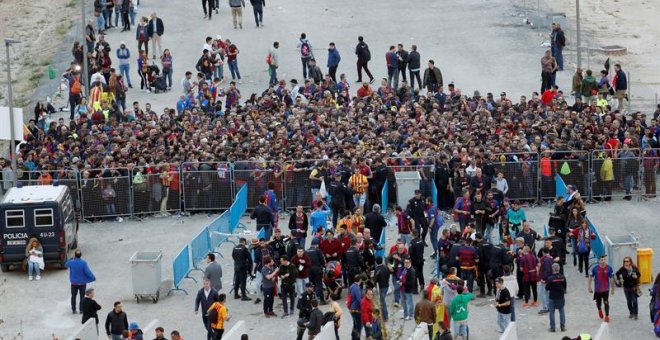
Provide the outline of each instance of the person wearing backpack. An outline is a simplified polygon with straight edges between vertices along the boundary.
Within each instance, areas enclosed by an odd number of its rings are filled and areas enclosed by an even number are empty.
[[[212,304],[208,311],[208,318],[213,336],[212,340],[221,340],[224,332],[225,322],[229,321],[231,318],[225,305],[226,299],[226,294],[223,293],[218,295],[218,301]]]
[[[362,83],[362,69],[364,69],[366,73],[370,78],[369,83],[374,83],[374,78],[368,68],[368,62],[370,61],[371,57],[370,51],[368,45],[364,42],[364,38],[360,35],[358,38],[358,43],[355,49],[355,53],[358,59],[357,61],[357,65],[358,79],[356,83]]]
[[[572,234],[576,241],[577,246],[578,262],[578,268],[580,273],[584,272],[583,271],[583,266],[584,264],[585,278],[589,276],[588,270],[589,268],[589,254],[591,249],[590,242],[596,238],[594,233],[590,229],[588,220],[584,219],[581,223],[581,227],[573,229]]]
[[[274,85],[278,83],[277,78],[277,69],[279,66],[279,55],[278,51],[279,47],[279,42],[275,41],[272,48],[271,48],[267,57],[266,61],[269,66],[269,74],[270,76],[269,81],[269,85]]]
[[[309,65],[308,65],[310,61],[313,57],[312,50],[312,45],[306,37],[306,33],[301,33],[297,46],[300,52],[303,71],[303,79],[307,79],[308,75]]]

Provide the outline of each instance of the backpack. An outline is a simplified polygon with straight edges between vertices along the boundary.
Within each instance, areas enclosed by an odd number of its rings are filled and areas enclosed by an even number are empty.
[[[217,324],[218,322],[218,318],[219,316],[218,311],[216,308],[212,308],[208,311],[208,315],[207,315],[209,323],[212,324]]]
[[[369,49],[367,45],[365,44],[364,48],[365,52],[364,51],[367,61],[370,61],[371,59],[371,54]]]
[[[272,61],[272,56],[270,53],[267,55],[266,62],[268,65],[271,65],[273,60]]]
[[[82,86],[80,80],[77,78],[73,78],[73,83],[71,87],[71,93],[75,95],[80,95],[82,91]]]
[[[578,253],[586,253],[588,250],[588,246],[587,248],[585,237],[583,237],[579,240],[578,245]]]
[[[306,58],[311,56],[311,50],[309,44],[307,40],[301,40],[301,54],[303,58]]]

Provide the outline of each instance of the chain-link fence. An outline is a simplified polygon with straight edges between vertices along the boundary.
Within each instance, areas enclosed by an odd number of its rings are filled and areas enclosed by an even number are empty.
[[[552,200],[556,198],[555,185],[555,176],[560,176],[567,185],[575,185],[584,197],[589,197],[592,174],[590,170],[589,155],[588,151],[546,151],[541,154],[539,162],[540,180],[540,191],[542,200]]]
[[[115,168],[117,169],[88,170],[84,171],[80,182],[81,204],[81,214],[84,219],[106,218],[113,217],[133,215],[133,199],[131,189],[131,182],[130,171],[125,168]]]
[[[177,212],[181,210],[181,178],[178,164],[163,164],[147,168],[139,166],[131,171],[131,183],[133,195],[133,212],[135,215],[154,214],[166,215],[172,212]]]
[[[234,193],[233,188],[233,179],[230,164],[225,162],[192,162],[188,163],[183,163],[181,167],[181,180],[185,211],[211,211],[223,209],[228,209],[231,204]]]
[[[591,168],[594,173],[594,179],[592,183],[592,197],[596,200],[609,200],[622,197],[629,200],[635,197],[639,198],[643,192],[640,187],[642,180],[642,174],[641,169],[643,168],[642,153],[640,149],[630,149],[624,146],[624,149],[616,150],[597,150],[592,152],[591,157]]]
[[[538,169],[539,165],[539,157],[538,153],[528,152],[522,152],[518,153],[505,153],[495,155],[495,160],[490,163],[493,168],[495,186],[502,190],[506,188],[505,196],[513,200],[519,200],[536,201],[539,196],[539,173]],[[500,172],[504,176],[500,179],[498,175]],[[487,184],[492,188],[491,182]]]

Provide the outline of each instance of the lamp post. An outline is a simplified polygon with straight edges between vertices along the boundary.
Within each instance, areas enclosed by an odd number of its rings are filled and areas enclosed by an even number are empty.
[[[580,0],[576,0],[576,18],[577,42],[577,67],[580,68],[582,67],[581,48],[581,38],[580,17],[580,10],[579,8]]]
[[[17,164],[15,148],[15,137],[13,99],[13,93],[11,75],[11,68],[10,53],[9,49],[11,45],[21,43],[20,41],[10,38],[5,38],[4,40],[6,48],[7,75],[8,83],[8,102],[10,118],[10,153],[12,168],[12,172],[14,173],[13,180],[13,185],[16,186],[17,184],[17,178],[16,174],[17,168]]]
[[[87,36],[86,32],[87,30],[87,22],[86,15],[85,0],[81,1],[81,12],[82,24],[81,22],[83,37],[82,36],[83,48],[83,58],[82,73],[81,78],[85,93],[89,91],[88,82],[88,59]],[[76,108],[71,107],[71,113]]]

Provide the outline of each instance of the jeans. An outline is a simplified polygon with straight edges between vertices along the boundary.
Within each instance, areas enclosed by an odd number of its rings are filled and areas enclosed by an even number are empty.
[[[129,10],[130,21],[131,25],[135,25],[135,20],[137,13],[134,6],[131,6]]]
[[[625,298],[626,298],[627,305],[630,315],[638,316],[638,298],[634,291],[635,290],[624,289]]]
[[[297,241],[301,249],[305,250],[306,237],[297,237]]]
[[[474,281],[475,275],[475,271],[473,270],[468,270],[462,269],[460,272],[460,276],[466,283],[466,288],[467,288],[469,292],[473,292]]]
[[[263,309],[264,313],[269,313],[273,312],[274,296],[274,288],[263,288],[262,287],[264,296],[263,303]]]
[[[35,276],[40,276],[40,268],[38,263],[30,261],[28,261],[28,273],[31,278],[33,271]]]
[[[460,321],[454,321],[455,327],[456,333],[455,331],[456,336],[460,336],[464,337],[464,338],[468,336],[468,327],[467,320],[464,320]]]
[[[79,293],[80,297],[79,306],[79,311],[82,311],[82,302],[86,289],[86,284],[82,285],[77,285],[71,284],[71,307],[72,311],[76,311],[76,297]]]
[[[381,315],[384,322],[388,322],[388,314],[387,305],[386,301],[387,291],[389,288],[389,286],[384,286],[386,287],[381,287],[379,292],[380,298],[380,309],[382,314]]]
[[[328,73],[334,82],[336,82],[336,74],[338,66],[339,65],[335,65],[333,66],[329,66],[328,71]]]
[[[633,185],[633,175],[625,175],[624,178],[624,187],[626,195],[630,195]]]
[[[114,26],[117,27],[120,19],[120,8],[119,6],[115,6],[114,9],[115,18],[114,22],[115,22]],[[124,24],[123,16],[121,19],[122,27],[123,27],[125,23]]]
[[[401,295],[400,286],[396,277],[394,276],[396,275],[392,275],[393,292],[394,298],[394,303],[398,303],[397,304],[401,301]]]
[[[224,78],[224,66],[222,65],[216,65],[213,75],[215,77],[221,80]]]
[[[552,54],[555,58],[557,63],[557,70],[562,71],[564,67],[563,64],[563,58],[562,47],[556,45],[551,47]]]
[[[123,334],[111,334],[111,340],[120,340],[124,339],[122,335]]]
[[[263,277],[261,273],[261,271],[257,270],[256,273],[254,281],[256,282],[257,288],[256,286],[256,291],[257,299],[261,299],[263,297],[263,293],[261,285],[262,285],[262,281]]]
[[[229,67],[232,77],[233,80],[237,78],[240,80],[241,78],[237,62],[237,58],[229,62]],[[271,81],[272,79],[272,74],[271,76]],[[269,68],[273,68],[272,66]]]
[[[132,84],[130,78],[130,65],[128,64],[120,64],[119,66],[120,76],[121,74],[123,78],[126,79],[127,83],[128,84],[132,86]]]
[[[106,15],[105,19],[106,21],[106,27],[111,27],[112,25],[112,20],[113,10],[111,9],[107,9],[107,7],[104,13]]]
[[[351,311],[351,315],[353,323],[352,328],[351,335],[351,339],[355,340],[359,340],[361,334],[362,328],[361,313],[359,312],[355,312]]]
[[[212,338],[212,332],[210,329],[210,325],[208,321],[208,315],[206,311],[203,311],[202,314],[202,320],[205,328],[207,332],[207,340],[211,340]]]
[[[495,225],[491,223],[487,223],[486,226],[484,235],[484,239],[488,242],[492,244],[498,244],[499,242],[499,235],[495,238],[492,237],[492,234],[495,229]]]
[[[263,8],[259,7],[253,7],[253,9],[255,20],[257,27],[261,26],[260,25],[260,24],[263,25]]]
[[[116,211],[114,203],[106,203],[106,212],[108,216],[112,216],[116,215]]]
[[[431,242],[434,253],[437,255],[437,251],[438,235],[438,230],[439,228],[435,226],[433,226],[431,227],[430,236],[430,242]]]
[[[277,84],[277,67],[274,66],[276,65],[269,65],[268,68],[268,74],[270,74],[270,80],[268,80],[268,84],[273,85]]]
[[[410,234],[399,234],[399,236],[402,240],[402,241],[406,246],[410,245],[412,238]]]
[[[511,311],[510,316],[511,322],[515,322],[516,321],[515,314],[515,298],[513,295],[511,298]]]
[[[97,32],[100,32],[105,30],[105,19],[103,15],[101,13],[97,18]]]
[[[511,318],[509,314],[506,314],[498,312],[497,315],[497,323],[500,331],[503,332],[507,327],[511,320],[510,321]]]
[[[307,57],[305,58],[301,58],[302,67],[303,73],[303,79],[307,79],[308,72],[309,68],[309,62],[311,58],[312,57]]]
[[[168,88],[171,88],[173,83],[172,81],[173,69],[166,69],[164,68],[162,72],[162,73],[165,78],[166,84]]]
[[[545,289],[546,284],[540,281],[539,286],[539,296],[541,301],[542,309],[544,310],[548,310],[549,293],[550,292]]]
[[[555,309],[559,310],[560,320],[560,325],[561,329],[565,329],[565,315],[564,306],[563,302],[559,304],[562,307],[556,307],[557,301],[551,300],[549,300],[548,304],[549,308],[549,312],[550,326],[551,329],[555,329],[556,324],[555,323]]]
[[[404,317],[413,317],[414,315],[414,309],[413,298],[412,293],[408,293],[404,292],[403,301],[403,305]]]
[[[305,287],[309,280],[308,278],[297,278],[296,281],[295,286],[296,284],[296,293],[299,297],[305,291]]]
[[[399,74],[398,68],[388,67],[388,76],[387,80],[388,84],[391,88],[396,89],[398,88]]]
[[[422,87],[420,75],[420,71],[418,68],[416,71],[410,70],[409,71],[410,82],[411,90],[414,90],[415,79],[417,79],[418,87],[421,90]]]
[[[284,313],[294,314],[295,304],[295,290],[283,289],[281,291],[281,296],[283,307]],[[290,302],[290,305],[287,303]]]

